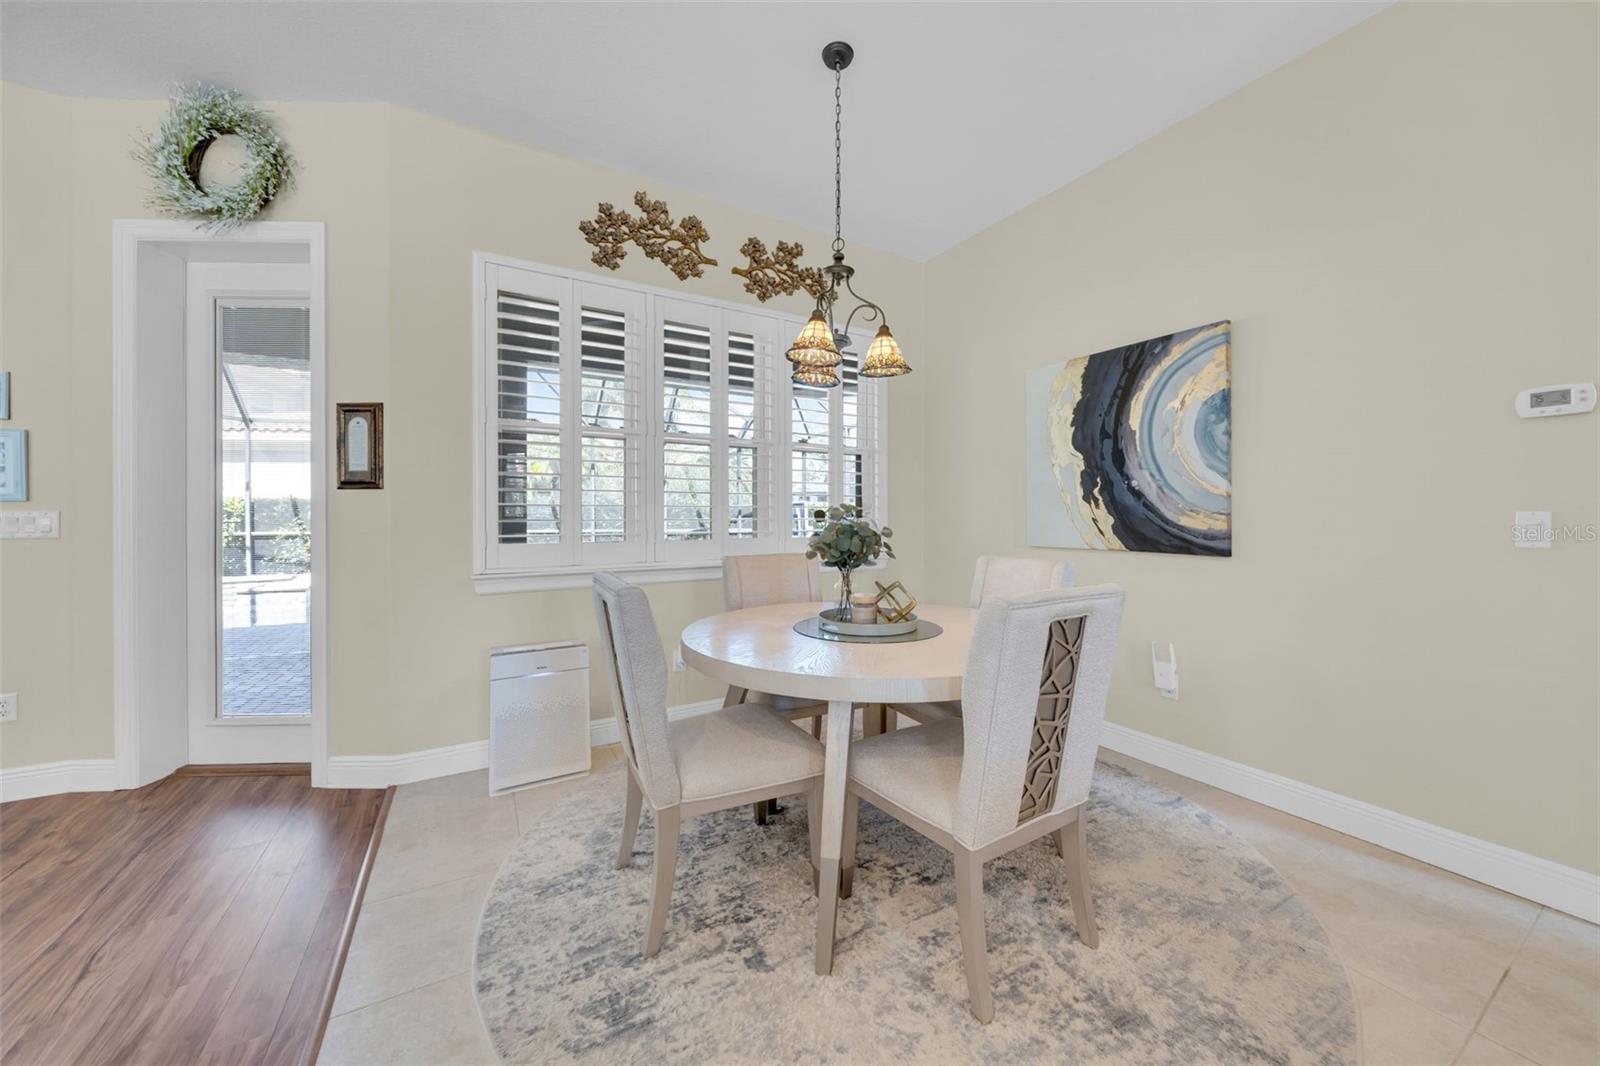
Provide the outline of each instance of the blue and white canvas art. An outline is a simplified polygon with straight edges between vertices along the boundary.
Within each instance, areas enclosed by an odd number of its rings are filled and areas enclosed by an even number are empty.
[[[1231,556],[1231,459],[1230,322],[1222,321],[1039,368],[1027,376],[1028,542],[1032,546]]]

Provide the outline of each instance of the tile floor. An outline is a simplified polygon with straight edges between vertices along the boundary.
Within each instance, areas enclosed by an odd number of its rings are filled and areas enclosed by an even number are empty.
[[[1158,768],[1108,752],[1104,756],[1214,811],[1279,869],[1317,914],[1350,971],[1362,1024],[1363,1057],[1367,1066],[1439,1064],[1463,1066],[1600,1064],[1600,928]],[[471,970],[478,915],[498,866],[520,836],[572,786],[562,784],[490,799],[481,771],[402,787],[396,795],[320,1056],[320,1063],[495,1063],[473,996]],[[621,756],[613,747],[595,751],[596,771]]]

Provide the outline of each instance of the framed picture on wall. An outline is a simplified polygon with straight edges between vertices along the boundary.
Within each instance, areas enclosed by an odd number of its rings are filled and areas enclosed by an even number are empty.
[[[383,403],[342,403],[337,405],[337,440],[338,488],[381,489],[383,484]]]
[[[28,500],[27,468],[28,464],[27,449],[28,438],[26,429],[0,429],[0,502],[22,502]]]

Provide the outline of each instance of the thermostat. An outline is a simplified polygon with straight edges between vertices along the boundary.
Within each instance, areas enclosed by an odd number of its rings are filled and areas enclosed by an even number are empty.
[[[1596,405],[1596,386],[1594,382],[1545,386],[1524,390],[1517,394],[1515,408],[1519,417],[1528,418],[1585,413],[1593,410]]]

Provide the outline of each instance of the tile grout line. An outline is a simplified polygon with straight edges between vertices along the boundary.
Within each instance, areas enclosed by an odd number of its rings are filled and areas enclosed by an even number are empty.
[[[478,877],[484,876],[483,872],[466,874],[443,881],[421,886],[410,888],[403,892],[385,896],[375,900],[369,900],[368,904],[383,904],[417,894]]]
[[[1344,960],[1341,955],[1341,960],[1348,970],[1381,987],[1392,994],[1404,1000],[1416,1009],[1432,1015],[1454,1026],[1466,1026],[1469,1030],[1469,1040],[1472,1026],[1457,1020],[1453,1017],[1419,1001],[1409,994],[1396,988],[1389,982],[1380,978],[1367,969]]]
[[[410,994],[425,990],[464,975],[471,976],[472,968],[469,964],[467,968],[448,974],[422,985],[394,993],[350,1009],[332,1014],[330,1019],[348,1016]]]
[[[1479,1035],[1479,1027],[1498,993],[1509,976],[1512,968],[1519,959],[1539,920],[1548,908],[1541,905],[1537,911],[1503,971],[1474,1021],[1462,1046],[1452,1060],[1452,1066],[1458,1062],[1475,1035]]]

